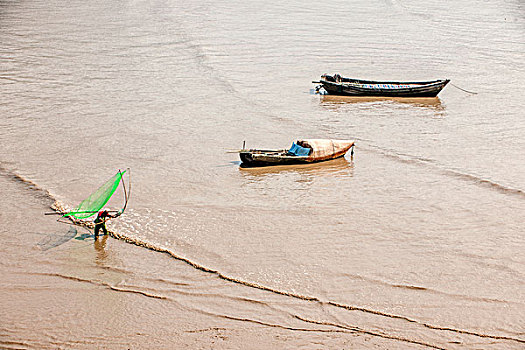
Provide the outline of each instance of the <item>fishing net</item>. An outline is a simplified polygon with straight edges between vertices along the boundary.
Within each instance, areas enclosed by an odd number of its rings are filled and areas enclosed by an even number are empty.
[[[72,216],[78,219],[85,219],[90,217],[97,213],[109,200],[117,188],[121,180],[123,175],[126,171],[122,172],[120,171],[111,178],[93,193],[86,199],[81,202],[74,210],[64,215],[64,217]]]

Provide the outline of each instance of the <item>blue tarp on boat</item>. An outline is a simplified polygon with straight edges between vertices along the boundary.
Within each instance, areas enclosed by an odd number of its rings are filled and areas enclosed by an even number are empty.
[[[310,152],[310,148],[305,148],[298,145],[294,142],[291,147],[289,151],[287,152],[289,155],[302,156],[308,156]]]

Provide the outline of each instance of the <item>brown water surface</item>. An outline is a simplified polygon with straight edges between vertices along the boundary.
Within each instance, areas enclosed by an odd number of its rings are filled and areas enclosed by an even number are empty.
[[[121,348],[198,347],[220,338],[220,347],[285,348],[408,348],[523,348],[525,344],[525,176],[523,92],[525,77],[525,10],[521,1],[464,2],[447,4],[437,1],[277,2],[231,1],[139,2],[75,1],[68,3],[32,0],[23,2],[0,1],[0,223],[0,301],[0,346],[8,348]],[[85,228],[72,229],[43,214],[55,200],[73,207],[116,172],[131,167],[132,197],[125,214],[108,225],[121,240],[112,238],[94,243]],[[434,99],[349,98],[316,95],[309,92],[322,73],[337,73],[350,77],[379,80],[410,80],[451,79],[451,83],[478,94],[469,94],[450,84]],[[250,148],[286,148],[297,138],[356,139],[355,156],[318,164],[251,169],[240,168],[238,155],[229,151],[245,145]],[[119,209],[124,199],[119,190],[108,206]],[[89,320],[102,328],[83,329]]]

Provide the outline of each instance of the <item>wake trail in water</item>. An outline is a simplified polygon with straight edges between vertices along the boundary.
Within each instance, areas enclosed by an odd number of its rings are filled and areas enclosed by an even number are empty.
[[[442,174],[451,177],[472,183],[478,186],[497,191],[503,194],[512,195],[523,198],[525,199],[525,191],[520,189],[513,188],[482,177],[458,170],[445,168],[431,159],[398,152],[394,150],[378,146],[373,145],[370,140],[365,140],[356,138],[356,140],[365,141],[369,142],[368,147],[360,146],[360,149],[378,154],[397,162],[425,167],[430,167],[438,171]]]
[[[197,65],[216,82],[220,83],[225,90],[230,93],[237,94],[238,92],[233,85],[218,72],[213,66],[208,63],[208,55],[204,51],[202,45],[198,43],[197,39],[192,36],[187,29],[183,28],[181,24],[179,27],[179,34],[187,49],[193,51],[192,57],[193,57]]]
[[[263,116],[281,122],[285,122],[291,124],[298,124],[297,120],[293,118],[288,118],[273,114],[266,106],[236,89],[233,83],[227,78],[227,74],[224,74],[210,63],[209,56],[201,44],[186,29],[181,26],[179,34],[182,37],[187,49],[193,52],[192,56],[197,64],[208,76],[213,82],[218,84],[225,92],[231,95],[235,99],[243,103],[244,105],[256,107],[258,109],[251,111]]]
[[[178,254],[170,249],[124,234],[108,230],[109,235],[116,239],[157,252],[166,254],[175,259],[181,261],[198,270],[204,272],[214,275],[223,280],[248,287],[305,301],[312,302],[322,305],[329,305],[341,309],[352,311],[357,311],[387,318],[400,320],[434,330],[445,331],[485,338],[511,341],[525,344],[525,339],[488,334],[449,327],[444,327],[427,323],[405,316],[393,314],[371,309],[339,303],[331,301],[324,301],[316,296],[310,296],[297,293],[280,290],[254,282],[242,280],[232,276],[229,276],[215,269],[200,264]],[[59,212],[66,206],[57,199],[48,191],[39,187],[36,183],[21,176],[0,166],[0,174],[17,182],[21,183],[40,197],[54,201],[50,208]],[[124,289],[112,286],[103,282],[98,282],[69,276],[57,275],[59,277],[74,279],[80,282],[86,282],[99,284],[116,291],[123,292],[137,293],[146,296],[161,299],[166,299],[167,297],[155,295],[140,291]],[[92,223],[80,223],[86,226],[92,226]]]
[[[322,321],[318,321],[307,319],[297,315],[294,315],[294,317],[304,322],[335,327],[337,328],[341,328],[349,330],[353,332],[358,333],[366,334],[383,338],[395,340],[410,343],[424,346],[436,349],[443,349],[443,348],[427,343],[417,341],[402,337],[392,336],[380,333],[362,329],[358,327],[352,326],[353,327],[337,324],[332,322]]]
[[[111,284],[100,281],[93,280],[72,276],[54,273],[32,273],[36,275],[46,276],[57,277],[71,280],[79,282],[88,283],[95,285],[102,286],[108,289],[119,292],[137,294],[156,299],[161,299],[165,300],[169,298],[164,296],[145,292],[140,290],[133,289],[120,287],[111,285]]]
[[[493,303],[510,304],[517,304],[520,306],[523,304],[493,298],[477,297],[460,294],[450,293],[430,288],[419,286],[402,284],[385,281],[366,277],[359,275],[346,273],[345,275],[353,279],[358,279],[372,284],[390,287],[391,288],[403,289],[423,292],[437,295],[441,295],[462,300],[477,301]]]

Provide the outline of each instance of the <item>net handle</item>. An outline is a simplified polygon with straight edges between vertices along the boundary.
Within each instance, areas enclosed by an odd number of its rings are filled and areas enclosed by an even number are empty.
[[[121,177],[122,185],[123,189],[125,198],[125,202],[124,206],[120,212],[123,213],[125,210],[127,206],[131,192],[131,183],[130,168],[127,168],[126,171],[128,174],[128,190],[126,190],[126,188],[124,180],[123,175],[120,169],[119,170],[120,175],[121,173]]]

